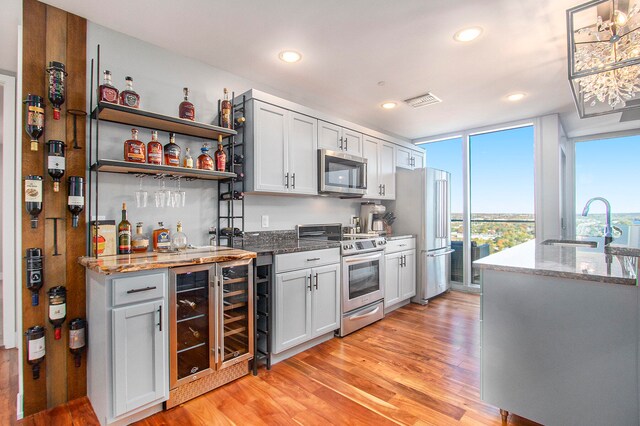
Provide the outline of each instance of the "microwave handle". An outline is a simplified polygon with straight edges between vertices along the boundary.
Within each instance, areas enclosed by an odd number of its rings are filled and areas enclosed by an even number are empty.
[[[368,184],[368,163],[364,163],[364,178],[363,180],[364,184],[362,189],[367,190]]]

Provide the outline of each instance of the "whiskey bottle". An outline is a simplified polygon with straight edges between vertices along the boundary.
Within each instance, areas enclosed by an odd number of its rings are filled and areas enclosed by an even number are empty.
[[[168,251],[171,247],[170,231],[164,226],[163,222],[158,222],[159,227],[153,231],[153,251]]]
[[[228,89],[224,87],[224,98],[221,103],[220,120],[221,118],[221,127],[232,129],[231,114],[231,110],[232,106],[228,96]]]
[[[201,155],[197,159],[197,169],[208,170],[214,171],[214,161],[208,153],[209,149],[207,143],[204,143],[201,149]]]
[[[122,105],[133,108],[139,108],[140,104],[140,97],[133,89],[133,81],[132,77],[128,76],[125,78],[126,82],[126,89],[120,93],[119,101],[120,105]]]
[[[157,135],[157,131],[153,130],[151,133],[151,141],[147,145],[147,160],[149,164],[162,165],[163,161],[163,148],[162,144],[158,140]]]
[[[63,176],[65,171],[65,145],[63,141],[57,140],[49,140],[47,143],[48,150],[47,163],[48,174],[53,178],[53,192],[59,192],[60,180]]]
[[[194,167],[194,163],[193,158],[190,153],[190,149],[188,146],[185,150],[185,154],[183,160],[183,167],[186,168],[192,168]]]
[[[122,219],[118,226],[118,254],[131,254],[132,250],[131,242],[132,234],[132,227],[130,223],[127,219],[126,203],[122,203]]]
[[[172,235],[171,242],[171,246],[173,250],[181,251],[186,250],[188,242],[187,237],[182,231],[182,226],[180,221],[178,221],[177,226],[177,232]]]
[[[148,236],[143,233],[143,223],[139,221],[136,225],[136,232],[132,239],[132,251],[135,253],[142,253],[147,252],[149,245],[149,240]]]
[[[164,146],[164,151],[165,165],[178,167],[180,164],[180,157],[181,149],[175,142],[175,134],[170,132],[170,139],[169,143]]]
[[[183,87],[184,96],[184,100],[180,103],[179,108],[179,117],[183,119],[187,119],[193,121],[195,120],[195,108],[192,103],[188,101],[189,90],[186,86],[184,89]]]
[[[138,130],[134,128],[131,131],[132,135],[132,139],[126,140],[124,143],[124,157],[125,161],[129,162],[142,163],[146,163],[146,147],[144,143],[138,140]]]
[[[220,199],[223,200],[242,200],[244,197],[244,193],[239,191],[230,191],[220,194]]]
[[[42,203],[43,199],[42,188],[42,176],[30,175],[25,178],[25,206],[27,211],[31,217],[31,228],[37,228],[38,220],[38,216],[42,210]]]
[[[220,171],[225,171],[226,169],[226,154],[223,148],[222,143],[222,135],[218,135],[218,149],[215,153],[215,166],[216,166],[215,170]]]
[[[103,74],[104,82],[103,84],[99,86],[99,91],[98,96],[99,102],[106,102],[116,104],[118,103],[119,93],[118,89],[112,85],[112,76],[110,70],[105,70]]]

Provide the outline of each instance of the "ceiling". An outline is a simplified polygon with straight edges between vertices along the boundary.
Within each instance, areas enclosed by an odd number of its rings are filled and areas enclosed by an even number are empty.
[[[586,0],[406,0],[400,1],[378,0],[246,0],[242,1],[194,0],[180,2],[173,0],[112,0],[108,2],[93,0],[44,0],[50,4],[84,17],[98,24],[196,59],[291,95],[290,99],[358,123],[413,139],[558,112],[569,136],[639,127],[639,122],[618,124],[619,114],[596,118],[580,120],[575,110],[567,77],[565,10]],[[444,102],[415,110],[403,104],[392,110],[383,110],[379,105],[388,100],[399,101],[431,91]],[[481,26],[485,31],[476,41],[462,44],[452,39],[456,31],[467,26]],[[295,64],[282,63],[277,56],[280,51],[289,48],[301,52],[304,60]],[[527,96],[519,102],[508,102],[504,96],[517,91],[527,92]]]

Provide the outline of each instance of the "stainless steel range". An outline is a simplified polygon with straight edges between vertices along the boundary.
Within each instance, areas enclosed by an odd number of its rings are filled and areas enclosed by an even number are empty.
[[[385,272],[384,267],[384,250],[386,243],[386,239],[377,235],[363,234],[342,234],[341,224],[330,224],[328,225],[301,225],[297,226],[298,238],[305,239],[340,241],[341,245],[342,265],[342,278],[341,283],[342,291],[341,304],[342,314],[339,335],[344,336],[384,317],[384,309],[383,305]]]

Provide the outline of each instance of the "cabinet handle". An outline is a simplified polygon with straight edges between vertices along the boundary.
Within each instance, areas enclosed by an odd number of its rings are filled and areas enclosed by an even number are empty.
[[[289,188],[289,175],[288,171],[285,175],[285,187],[288,188]]]
[[[343,150],[344,150],[344,148],[343,137],[340,137],[340,149]]]
[[[295,189],[296,183],[294,182],[296,182],[295,178],[296,180],[296,175],[295,171],[292,175],[292,188]]]
[[[318,290],[318,273],[316,273],[315,276],[315,289]]]
[[[386,196],[386,184],[383,184],[383,194],[381,195]]]
[[[131,294],[141,292],[152,290],[156,289],[157,287],[155,286],[151,287],[149,286],[145,288],[132,289],[127,291],[127,294]]]
[[[162,305],[159,305],[158,309],[159,317],[159,321],[158,325],[159,327],[159,331],[162,332]]]
[[[398,247],[404,247],[408,244],[399,244]]]
[[[403,267],[406,267],[407,266],[406,259],[406,255],[403,255]]]
[[[311,274],[307,277],[309,281],[309,283],[307,287],[309,291],[312,291],[312,286],[311,279],[312,281],[312,276]]]
[[[380,184],[379,187],[379,195],[382,195],[382,184]]]
[[[345,140],[345,147],[344,149],[348,151],[348,140],[345,136],[344,142]]]
[[[306,259],[308,261],[316,261],[321,259],[322,258],[317,258],[318,257],[314,258],[310,258]]]

